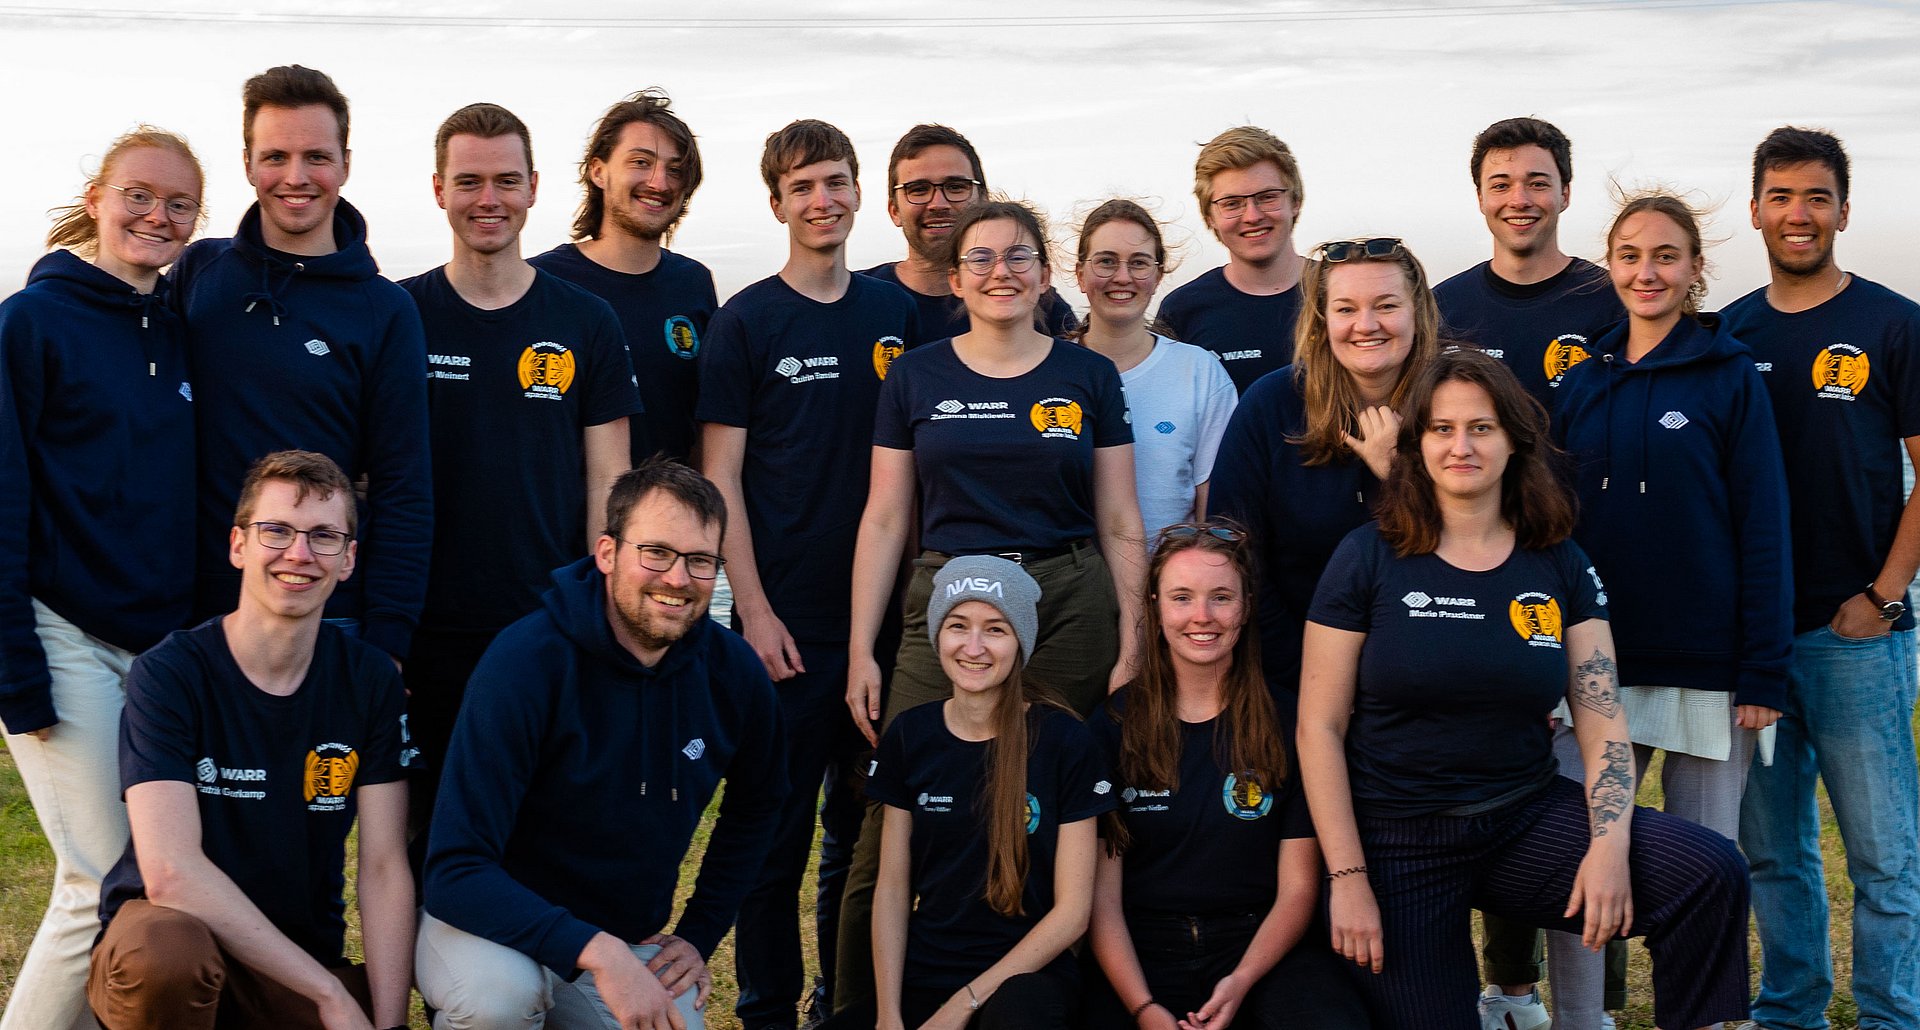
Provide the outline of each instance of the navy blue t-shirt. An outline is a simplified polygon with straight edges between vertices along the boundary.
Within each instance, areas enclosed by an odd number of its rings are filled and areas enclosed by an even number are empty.
[[[1243,396],[1225,432],[1214,466],[1208,501],[1209,514],[1231,516],[1248,529],[1260,567],[1259,614],[1263,664],[1267,678],[1291,691],[1297,687],[1305,615],[1328,559],[1351,530],[1370,521],[1380,483],[1361,460],[1354,458],[1308,467],[1301,448],[1287,439],[1305,432],[1305,402],[1290,367],[1258,384]]]
[[[1158,308],[1157,317],[1168,329],[1168,337],[1202,347],[1218,355],[1242,396],[1260,378],[1291,363],[1302,292],[1299,284],[1279,294],[1263,295],[1246,294],[1227,281],[1223,266],[1209,271],[1169,293]]]
[[[894,359],[919,342],[915,306],[904,290],[855,275],[840,300],[824,304],[803,296],[776,275],[744,288],[716,313],[709,326],[697,419],[747,429],[741,478],[758,571],[774,611],[797,641],[840,644],[848,640],[852,557],[869,484],[873,416],[882,384]]]
[[[218,617],[190,630],[178,631],[135,661],[128,676],[118,752],[122,787],[161,780],[193,784],[197,791],[202,851],[280,931],[324,966],[343,964],[345,841],[355,820],[357,787],[402,781],[413,755],[406,749],[403,691],[399,673],[387,655],[323,624],[305,680],[291,696],[271,695],[255,687],[235,663]],[[125,901],[146,897],[132,842],[102,883],[101,919],[107,924]]]
[[[1133,443],[1120,377],[1111,359],[1058,339],[1041,363],[1023,375],[1002,379],[977,374],[959,360],[949,339],[920,348],[897,359],[881,392],[872,442],[878,446],[912,451],[919,485],[923,547],[951,555],[1054,549],[1095,535],[1094,450]]]
[[[605,301],[553,275],[539,271],[527,293],[508,307],[485,311],[465,301],[449,283],[444,266],[402,282],[418,306],[427,333],[428,393],[437,520],[422,627],[427,629],[497,631],[536,608],[554,570],[587,553],[584,429],[640,413],[641,407],[618,321]]]
[[[629,274],[608,268],[583,255],[573,243],[567,243],[529,259],[530,264],[586,289],[612,306],[622,327],[644,409],[643,417],[631,420],[632,452],[636,463],[658,452],[686,462],[695,442],[695,410],[699,385],[697,364],[709,321],[719,304],[711,273],[703,264],[663,249],[657,266],[647,273]]]
[[[1121,771],[1121,719],[1131,687],[1114,695],[1087,723],[1112,770],[1130,843],[1124,855],[1122,898],[1125,911],[1181,915],[1220,915],[1264,912],[1272,907],[1277,893],[1277,865],[1281,840],[1316,836],[1308,807],[1291,768],[1278,783],[1261,783],[1259,778],[1225,768],[1231,742],[1220,717],[1200,723],[1182,723],[1178,787],[1129,782]],[[1276,701],[1276,729],[1290,742],[1292,700]]]
[[[1590,343],[1608,326],[1626,315],[1605,269],[1575,257],[1564,270],[1535,284],[1515,284],[1496,275],[1487,261],[1452,276],[1433,289],[1449,338],[1474,344],[1508,364],[1526,389],[1551,411],[1553,392],[1568,369],[1589,357]]]
[[[1903,484],[1903,440],[1920,433],[1920,305],[1876,283],[1854,276],[1839,295],[1809,310],[1784,314],[1768,304],[1764,287],[1736,301],[1722,312],[1727,330],[1749,346],[1772,403],[1785,464],[1791,514],[1795,631],[1802,633],[1827,625],[1840,605],[1877,577],[1888,555],[1908,497]],[[1909,630],[1916,625],[1909,593],[1908,611],[1893,627]]]
[[[917,308],[919,329],[924,340],[934,340],[956,336],[967,332],[971,329],[970,317],[962,301],[954,295],[935,296],[920,293],[900,282],[895,263],[890,262],[862,270],[858,274],[882,280],[899,287],[913,299]],[[1051,336],[1063,336],[1079,325],[1079,319],[1069,303],[1053,287],[1048,287],[1040,302],[1036,329]]]
[[[1116,805],[1106,765],[1085,726],[1069,713],[1036,705],[1029,713],[1028,808],[1028,873],[1022,900],[1023,916],[1008,917],[995,912],[984,898],[990,853],[983,814],[989,743],[960,740],[945,725],[943,703],[927,703],[900,714],[881,740],[866,788],[868,798],[910,814],[912,821],[910,888],[917,901],[909,920],[904,982],[918,987],[957,988],[1002,959],[1052,907],[1059,826],[1101,815]],[[1074,958],[1063,952],[1047,968],[1071,975]]]
[[[1482,572],[1461,571],[1432,553],[1399,559],[1374,524],[1350,533],[1330,561],[1308,616],[1310,622],[1365,634],[1346,744],[1355,811],[1376,817],[1408,817],[1488,806],[1535,790],[1557,774],[1548,716],[1568,691],[1570,672],[1565,629],[1607,616],[1604,586],[1584,553],[1572,540],[1538,551],[1517,548],[1498,568]]]

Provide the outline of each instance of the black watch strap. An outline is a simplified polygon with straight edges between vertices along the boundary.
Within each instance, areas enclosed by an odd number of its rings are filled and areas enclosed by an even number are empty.
[[[1897,621],[1906,611],[1906,605],[1903,599],[1889,600],[1881,598],[1874,589],[1873,583],[1869,582],[1863,589],[1863,593],[1879,611],[1879,617],[1884,621],[1890,623]]]

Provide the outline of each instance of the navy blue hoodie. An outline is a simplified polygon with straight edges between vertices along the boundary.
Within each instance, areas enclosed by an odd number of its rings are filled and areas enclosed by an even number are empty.
[[[778,699],[759,659],[742,638],[703,617],[649,669],[616,641],[607,619],[605,578],[589,557],[556,571],[542,608],[504,630],[485,654],[468,685],[436,804],[425,874],[425,909],[449,925],[517,950],[571,980],[582,948],[600,930],[633,944],[664,928],[671,915],[678,871],[702,814],[723,777],[728,785],[695,888],[675,931],[707,957],[729,929],[745,894],[756,884],[788,790]]]
[[[238,593],[238,574],[229,566],[227,542],[241,485],[252,462],[270,452],[290,448],[318,451],[338,463],[350,479],[368,481],[358,534],[357,573],[329,601],[328,616],[359,618],[362,638],[396,657],[405,657],[425,594],[432,530],[424,332],[408,293],[381,276],[366,243],[366,224],[344,199],[334,215],[335,253],[300,257],[271,251],[264,243],[258,204],[247,211],[234,238],[199,241],[188,248],[171,271],[175,307],[185,314],[197,400],[199,504],[196,538],[200,549],[195,604],[203,615],[231,610]]]
[[[31,599],[37,599],[90,635],[128,651],[142,651],[188,621],[193,555],[193,408],[181,324],[157,294],[141,294],[127,283],[64,250],[45,255],[32,269],[27,288],[0,305],[0,716],[10,733],[23,733],[56,723],[47,662],[37,637]]]
[[[1791,569],[1785,475],[1771,405],[1748,348],[1728,334],[1714,316],[1683,317],[1664,340],[1634,364],[1624,358],[1629,324],[1618,323],[1596,339],[1594,357],[1568,371],[1559,389],[1555,433],[1575,459],[1580,516],[1575,535],[1607,584],[1622,684],[1732,692],[1735,703],[1785,708],[1793,631]]]

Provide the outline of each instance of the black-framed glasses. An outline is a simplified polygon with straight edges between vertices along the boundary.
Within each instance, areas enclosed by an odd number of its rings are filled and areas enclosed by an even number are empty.
[[[309,551],[318,556],[335,556],[343,553],[352,538],[351,534],[339,530],[323,529],[300,530],[280,523],[265,521],[256,521],[249,524],[255,531],[261,544],[274,550],[285,550],[291,548],[298,538],[304,535],[307,539]]]
[[[143,216],[151,212],[160,200],[156,194],[146,188],[103,183],[106,187],[121,193],[127,212],[136,216]],[[184,225],[191,224],[197,219],[201,206],[197,201],[179,195],[164,201],[166,216],[172,223]]]
[[[970,200],[983,185],[978,179],[948,179],[937,183],[927,180],[917,180],[897,185],[895,189],[909,204],[924,205],[930,203],[937,189],[949,204],[963,204]]]
[[[1103,254],[1090,259],[1085,265],[1096,279],[1111,279],[1124,267],[1133,279],[1145,278],[1153,274],[1161,267],[1160,262],[1144,256],[1135,256],[1123,261],[1112,255]]]
[[[1358,260],[1378,260],[1396,257],[1406,252],[1401,238],[1381,237],[1361,240],[1330,241],[1320,244],[1316,251],[1317,259],[1330,263],[1339,263]]]
[[[1016,245],[999,252],[983,247],[972,248],[959,257],[960,264],[975,275],[983,277],[990,275],[996,264],[1003,261],[1009,273],[1023,273],[1031,269],[1038,259],[1038,251],[1026,245]]]
[[[1209,203],[1217,215],[1234,216],[1244,213],[1250,204],[1262,212],[1270,214],[1277,213],[1281,208],[1291,187],[1278,187],[1242,195],[1232,195],[1215,198]]]
[[[637,549],[640,566],[650,571],[662,573],[670,571],[677,562],[684,559],[689,577],[700,580],[714,580],[725,564],[725,559],[717,555],[699,552],[683,552],[662,545],[637,543],[617,537],[614,538]]]
[[[1236,528],[1216,523],[1181,523],[1167,526],[1159,532],[1162,540],[1186,539],[1204,534],[1229,543],[1237,544],[1245,540],[1245,534]]]

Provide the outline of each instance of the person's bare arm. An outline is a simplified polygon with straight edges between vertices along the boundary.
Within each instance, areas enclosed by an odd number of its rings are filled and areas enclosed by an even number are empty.
[[[881,713],[880,672],[873,650],[911,528],[916,478],[912,451],[877,446],[873,447],[869,494],[857,536],[852,581],[847,704],[856,724],[871,745],[877,746]]]
[[[727,562],[727,576],[734,595],[734,606],[745,638],[760,657],[771,679],[778,683],[804,671],[796,642],[773,610],[757,568],[756,554],[749,525],[742,477],[747,440],[746,428],[708,422],[701,425],[703,473],[715,484],[727,504],[732,532],[725,534],[722,549]]]
[[[407,1022],[412,977],[415,925],[414,883],[406,852],[408,786],[405,781],[368,785],[355,791],[358,814],[357,889],[364,953],[376,1026],[401,1026]]]
[[[609,422],[585,428],[583,435],[583,449],[585,460],[585,545],[590,550],[603,529],[607,502],[614,480],[631,467],[629,419],[624,416]]]
[[[1145,579],[1145,544],[1135,478],[1133,444],[1096,448],[1094,456],[1094,502],[1099,544],[1110,571],[1118,605],[1118,657],[1109,682],[1109,693],[1128,683],[1137,672],[1140,646],[1142,596]]]
[[[1628,857],[1630,827],[1636,786],[1633,756],[1620,691],[1610,625],[1602,619],[1589,619],[1569,628],[1566,635],[1571,677],[1566,698],[1573,711],[1574,730],[1584,762],[1591,838],[1564,915],[1585,914],[1583,944],[1594,951],[1633,923]]]
[[[1331,880],[1330,923],[1333,949],[1363,968],[1379,973],[1384,960],[1383,937],[1378,906],[1365,871],[1366,857],[1358,834],[1345,751],[1345,739],[1355,698],[1358,667],[1366,633],[1337,629],[1309,621],[1305,627],[1299,715],[1296,742],[1302,782],[1328,868],[1342,874]]]
[[[1920,481],[1917,482],[1905,505],[1887,556],[1872,585],[1875,595],[1888,600],[1902,598],[1920,568]],[[1880,619],[1878,609],[1863,591],[1845,601],[1834,614],[1829,627],[1839,636],[1854,639],[1863,639],[1889,633],[1892,625]],[[1906,438],[1904,442],[1910,459],[1920,469],[1920,436]]]
[[[366,1016],[339,980],[269,922],[254,903],[203,853],[200,820],[194,785],[177,781],[151,781],[132,785],[125,793],[131,830],[140,873],[149,903],[188,914],[205,923],[223,949],[260,976],[282,985],[316,1004],[322,1024],[330,1030],[372,1030]]]

